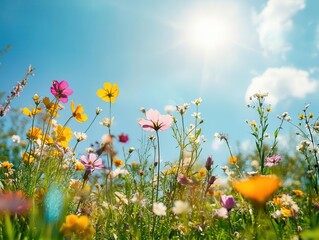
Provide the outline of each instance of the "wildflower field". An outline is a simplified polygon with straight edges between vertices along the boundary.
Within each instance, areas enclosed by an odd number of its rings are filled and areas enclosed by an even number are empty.
[[[96,88],[96,102],[104,102],[105,109],[96,108],[95,115],[88,117],[82,105],[73,101],[71,97],[76,94],[66,80],[54,80],[47,86],[52,94],[48,96],[32,95],[33,105],[16,111],[9,106],[19,95],[32,77],[34,70],[30,65],[24,79],[17,84],[1,106],[0,192],[0,239],[209,239],[318,239],[319,233],[318,223],[319,217],[318,179],[319,175],[318,144],[319,123],[315,114],[310,111],[311,106],[307,105],[302,109],[297,122],[293,122],[287,112],[278,117],[278,125],[273,133],[268,133],[268,118],[272,113],[271,107],[265,102],[269,93],[257,93],[252,96],[247,110],[255,113],[257,121],[247,121],[247,126],[255,143],[255,150],[252,155],[241,153],[234,155],[227,134],[218,133],[214,134],[229,150],[228,165],[221,166],[210,156],[201,155],[203,139],[201,133],[202,124],[208,124],[200,117],[201,97],[188,104],[178,105],[174,111],[162,113],[155,109],[141,109],[140,118],[137,123],[143,132],[139,146],[131,147],[127,145],[129,138],[139,138],[116,132],[112,129],[113,119],[112,110],[121,96],[120,87],[115,83],[106,82]],[[278,135],[286,123],[293,125],[302,141],[298,143],[294,155],[288,154],[278,147]],[[174,161],[162,162],[161,133],[170,131],[171,142],[177,146],[179,154]],[[96,123],[105,126],[105,132],[101,133],[102,141],[91,144],[86,143],[87,133]],[[71,129],[68,124],[72,121],[82,122],[84,130]],[[10,129],[4,127],[12,115],[15,122]],[[68,115],[67,121],[62,123],[58,120],[60,115]],[[265,140],[271,135],[273,144],[266,144]],[[69,145],[72,138],[76,139],[75,145]],[[223,173],[216,174],[216,168],[221,168]]]

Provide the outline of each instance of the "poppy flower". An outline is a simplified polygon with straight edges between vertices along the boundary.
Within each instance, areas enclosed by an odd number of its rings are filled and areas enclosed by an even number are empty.
[[[242,180],[234,181],[233,180],[232,185],[234,189],[245,197],[260,205],[265,203],[270,196],[280,187],[281,183],[280,179],[277,177],[273,175],[260,175],[258,176],[250,177],[250,178]]]

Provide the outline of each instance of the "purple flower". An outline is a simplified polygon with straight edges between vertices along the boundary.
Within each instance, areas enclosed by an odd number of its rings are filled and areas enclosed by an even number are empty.
[[[91,172],[95,170],[98,170],[104,168],[104,166],[101,158],[97,158],[97,155],[93,153],[89,153],[86,157],[86,155],[82,155],[80,159],[80,161],[85,167],[87,171]]]
[[[68,101],[68,96],[70,96],[73,92],[74,91],[67,87],[69,86],[67,82],[63,80],[60,82],[59,82],[56,80],[54,80],[51,88],[50,89],[52,94],[60,101],[64,103],[67,103]]]
[[[229,211],[234,207],[235,203],[235,201],[232,195],[226,196],[227,195],[222,195],[220,201],[221,206],[227,209],[227,211]]]
[[[272,157],[268,157],[267,156],[266,161],[264,165],[270,167],[275,166],[279,165],[278,164],[281,160],[281,156],[279,155],[273,155]]]
[[[210,171],[213,164],[213,160],[211,156],[209,156],[206,161],[206,162],[205,166],[208,171]]]

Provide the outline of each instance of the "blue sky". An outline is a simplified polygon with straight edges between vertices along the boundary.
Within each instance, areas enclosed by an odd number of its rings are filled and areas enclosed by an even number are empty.
[[[98,98],[95,93],[106,82],[119,83],[120,95],[113,108],[115,119],[113,134],[128,133],[130,138],[130,145],[137,147],[140,136],[140,129],[136,119],[143,116],[139,111],[140,107],[155,108],[163,112],[166,105],[180,105],[190,102],[199,97],[203,99],[200,109],[201,115],[205,120],[203,131],[207,141],[204,145],[203,160],[209,155],[213,155],[219,165],[223,164],[227,158],[225,146],[216,144],[213,136],[215,132],[227,133],[235,153],[237,143],[245,145],[251,139],[249,127],[245,124],[245,120],[256,120],[256,116],[251,109],[246,108],[246,98],[254,92],[269,92],[273,109],[271,120],[274,129],[279,123],[275,116],[287,110],[293,119],[297,120],[297,115],[306,103],[311,103],[314,113],[318,107],[319,98],[316,93],[319,85],[319,2],[315,0],[255,0],[243,1],[233,0],[189,1],[185,0],[173,1],[70,0],[66,1],[14,0],[2,0],[0,11],[0,46],[11,45],[12,49],[0,58],[0,77],[1,91],[9,92],[14,84],[22,78],[29,63],[37,69],[20,98],[14,101],[13,107],[23,107],[32,104],[31,96],[35,93],[51,96],[49,90],[52,80],[67,80],[74,92],[70,99],[82,104],[91,120],[94,116],[96,106],[105,110],[89,133],[88,141],[82,144],[83,150],[89,143],[100,140],[102,133],[107,130],[98,124],[107,114],[107,104]],[[163,156],[164,161],[174,161],[178,156],[171,138],[171,132],[162,132]],[[74,131],[82,131],[88,126],[75,123],[72,125]],[[65,114],[58,121],[62,124],[69,115],[69,104],[66,104]],[[188,123],[192,121],[193,108],[188,113]],[[290,127],[285,124],[285,131],[289,133]]]

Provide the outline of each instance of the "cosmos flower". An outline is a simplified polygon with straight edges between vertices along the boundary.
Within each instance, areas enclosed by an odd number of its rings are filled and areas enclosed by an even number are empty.
[[[102,169],[104,166],[101,158],[97,158],[97,155],[93,153],[89,153],[86,157],[86,155],[82,155],[80,159],[80,162],[84,165],[87,170],[87,171],[92,172],[92,171]]]
[[[245,197],[260,205],[264,204],[269,197],[280,187],[281,183],[280,179],[277,177],[273,175],[258,175],[260,176],[255,176],[242,180],[232,181],[232,185],[234,189]]]
[[[276,166],[277,166],[280,161],[281,161],[281,156],[279,155],[272,155],[274,156],[268,157],[264,160],[266,160],[264,165],[269,167]]]
[[[118,136],[119,142],[124,143],[128,142],[129,138],[127,134],[121,133],[123,134],[121,134]]]
[[[36,115],[42,112],[42,109],[40,108],[35,108],[32,106],[31,105],[30,109],[26,108],[27,107],[23,108],[23,109],[22,113],[27,116],[31,118],[32,118]]]
[[[74,91],[67,87],[70,85],[65,81],[63,80],[60,82],[59,82],[56,80],[54,80],[51,88],[50,89],[52,94],[60,101],[64,103],[67,103],[68,101],[68,96],[70,96],[73,92]]]
[[[161,131],[166,130],[170,128],[173,121],[173,118],[169,115],[161,115],[158,110],[150,109],[147,111],[146,112],[146,118],[148,119],[139,119],[138,121],[142,128],[147,131]]]
[[[110,102],[113,103],[115,102],[117,97],[118,97],[119,93],[118,85],[117,84],[113,84],[113,85],[109,82],[107,82],[103,84],[103,89],[98,89],[96,93],[98,97],[99,97],[106,102]]]
[[[88,118],[86,114],[83,113],[84,109],[82,105],[80,104],[79,103],[75,109],[74,105],[74,101],[71,101],[71,109],[73,116],[77,121],[82,123],[83,122],[87,121]]]

